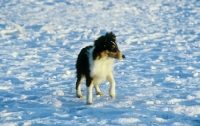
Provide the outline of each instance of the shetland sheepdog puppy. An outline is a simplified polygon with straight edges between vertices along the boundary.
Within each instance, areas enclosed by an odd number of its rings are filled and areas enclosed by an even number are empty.
[[[92,97],[92,91],[94,85],[94,87],[97,95],[103,96],[104,95],[101,91],[99,87],[99,84],[106,79],[107,79],[110,84],[109,94],[111,98],[115,98],[116,93],[115,92],[115,81],[113,75],[113,67],[114,59],[118,59],[120,60],[125,58],[125,55],[122,54],[119,49],[116,42],[116,38],[115,34],[112,33],[114,32],[107,32],[105,35],[101,36],[96,40],[94,41],[94,45],[92,46],[87,46],[81,50],[78,56],[76,64],[77,79],[76,84],[76,96],[79,98],[83,98],[83,96],[81,90],[81,84],[84,79],[86,79],[87,93],[86,95],[87,99],[86,103],[90,105],[93,102]]]

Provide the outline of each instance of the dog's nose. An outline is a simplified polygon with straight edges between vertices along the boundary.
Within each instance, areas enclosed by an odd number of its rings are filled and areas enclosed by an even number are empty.
[[[125,55],[122,55],[123,60],[125,57]]]

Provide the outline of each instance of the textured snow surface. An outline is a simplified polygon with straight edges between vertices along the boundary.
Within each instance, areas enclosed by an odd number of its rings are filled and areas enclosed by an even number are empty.
[[[200,125],[200,0],[0,0],[0,122],[1,126],[29,126],[46,125],[50,126],[83,125],[118,125],[165,126],[196,126]],[[109,86],[109,82],[103,82],[100,87],[105,96],[99,97],[94,94],[93,105],[86,105],[86,99],[77,99],[75,93],[75,64],[77,56],[80,50],[87,45],[91,45],[95,39],[107,32],[105,31],[112,31],[116,34],[119,47],[122,52],[126,55],[126,59],[121,61],[115,61],[116,99],[112,100],[108,95]],[[86,91],[84,82],[83,87],[83,95],[85,96]]]

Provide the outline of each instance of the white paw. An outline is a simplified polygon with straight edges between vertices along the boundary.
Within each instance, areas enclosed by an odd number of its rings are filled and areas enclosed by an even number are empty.
[[[77,95],[77,98],[82,99],[85,97],[81,95]]]
[[[114,88],[113,90],[112,88],[109,92],[110,97],[114,99],[116,95]]]
[[[101,92],[97,92],[96,95],[103,96],[105,95]]]
[[[87,102],[87,105],[92,105],[92,102]]]
[[[77,98],[83,99],[81,98],[83,98],[82,94],[80,90],[77,90],[76,93]]]

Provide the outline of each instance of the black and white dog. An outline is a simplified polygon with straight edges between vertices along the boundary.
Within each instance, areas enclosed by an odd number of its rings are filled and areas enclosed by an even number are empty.
[[[107,79],[110,83],[110,87],[109,94],[111,98],[115,98],[115,81],[113,75],[113,67],[114,59],[118,59],[120,60],[126,57],[119,50],[116,41],[116,37],[112,32],[108,32],[104,36],[100,36],[97,40],[94,41],[94,45],[92,46],[88,46],[82,49],[78,56],[76,64],[77,75],[76,90],[76,94],[78,98],[83,98],[81,90],[81,84],[85,77],[86,78],[87,94],[87,104],[92,104],[92,89],[94,85],[96,93],[96,94],[102,96],[103,96],[103,94],[100,90],[99,85],[103,80]]]

